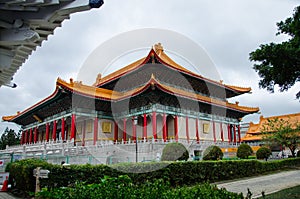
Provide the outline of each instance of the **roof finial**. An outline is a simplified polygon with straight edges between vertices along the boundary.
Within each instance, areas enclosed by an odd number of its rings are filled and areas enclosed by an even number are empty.
[[[164,50],[162,45],[160,44],[162,43],[158,43],[154,45],[154,49],[157,54],[160,55],[162,51],[163,53],[163,49]]]
[[[92,85],[94,86],[97,86],[100,82],[102,77],[101,73],[99,73],[96,78],[96,82]]]

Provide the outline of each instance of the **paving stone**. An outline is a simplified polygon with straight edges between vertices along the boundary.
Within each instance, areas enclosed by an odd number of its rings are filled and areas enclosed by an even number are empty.
[[[252,198],[256,198],[262,196],[263,191],[267,194],[275,192],[284,189],[300,185],[300,170],[296,170],[294,171],[288,171],[282,172],[275,174],[267,175],[241,180],[225,183],[218,184],[216,185],[220,188],[225,188],[229,191],[233,192],[240,193],[242,192],[244,196],[246,196],[248,191],[247,192],[248,187],[252,194]]]

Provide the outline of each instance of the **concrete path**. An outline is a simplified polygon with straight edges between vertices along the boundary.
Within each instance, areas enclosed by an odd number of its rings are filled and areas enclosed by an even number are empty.
[[[249,188],[252,193],[252,198],[262,197],[262,191],[264,191],[266,195],[284,189],[300,185],[300,170],[296,170],[292,171],[286,171],[275,174],[261,176],[259,177],[255,177],[247,179],[234,181],[232,182],[220,183],[216,183],[219,189],[223,187],[230,192],[243,193],[244,197],[247,195],[247,188]]]
[[[0,192],[0,199],[18,199],[18,198],[11,195],[5,192]]]

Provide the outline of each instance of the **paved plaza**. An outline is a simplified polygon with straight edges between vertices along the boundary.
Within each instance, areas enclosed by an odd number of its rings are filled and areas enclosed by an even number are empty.
[[[20,199],[18,198],[13,196],[5,192],[0,192],[0,199]]]
[[[247,188],[249,188],[252,193],[252,198],[256,198],[262,196],[262,191],[264,191],[266,195],[280,190],[300,185],[300,170],[294,170],[292,171],[286,171],[275,174],[261,176],[259,177],[255,177],[231,182],[216,184],[219,188],[223,187],[227,189],[228,191],[233,192],[240,193],[241,191],[245,197],[247,194]]]

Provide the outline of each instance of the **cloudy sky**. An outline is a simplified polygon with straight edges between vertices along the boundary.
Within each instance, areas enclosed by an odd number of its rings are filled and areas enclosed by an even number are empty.
[[[55,30],[54,35],[49,36],[48,40],[43,42],[42,46],[36,49],[14,77],[14,81],[19,86],[15,89],[0,87],[1,100],[0,109],[1,116],[14,114],[25,109],[51,94],[54,90],[57,77],[67,80],[71,77],[76,78],[80,69],[90,54],[101,44],[115,36],[128,31],[145,28],[165,29],[174,31],[187,37],[203,48],[212,60],[222,80],[227,84],[252,87],[252,94],[247,94],[228,100],[232,102],[239,101],[241,105],[259,107],[263,116],[268,116],[300,112],[299,102],[295,99],[295,95],[300,86],[299,82],[287,92],[270,94],[267,90],[259,89],[258,84],[259,78],[256,72],[252,69],[253,65],[249,60],[249,53],[257,48],[261,43],[278,42],[286,40],[287,36],[275,36],[277,30],[276,23],[292,15],[294,8],[298,5],[296,0],[283,1],[279,0],[222,0],[192,0],[188,1],[170,0],[161,1],[157,0],[148,1],[134,0],[106,0],[101,8],[71,15],[71,19],[63,22],[62,27]],[[244,117],[243,122],[253,121],[257,122],[260,114],[254,114]],[[0,122],[0,134],[7,126],[16,129],[20,127],[4,122]],[[205,65],[200,72],[201,75],[205,74]],[[123,63],[126,66],[131,61]],[[169,44],[163,44],[166,48]]]

